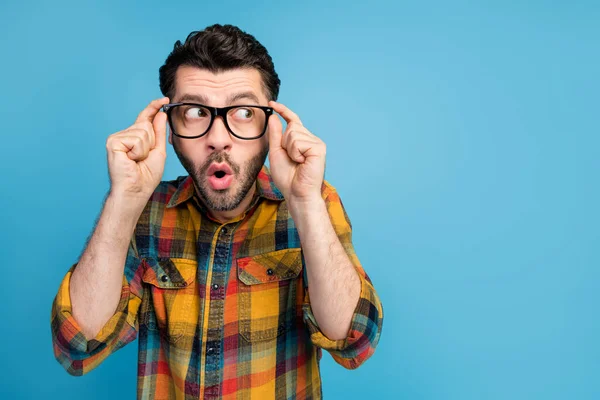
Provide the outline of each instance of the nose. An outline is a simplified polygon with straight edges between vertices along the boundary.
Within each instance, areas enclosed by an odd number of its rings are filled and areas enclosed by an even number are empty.
[[[210,150],[214,152],[215,151],[230,150],[232,143],[232,138],[229,132],[226,127],[222,116],[216,116],[216,117],[209,131],[206,135],[206,143]]]

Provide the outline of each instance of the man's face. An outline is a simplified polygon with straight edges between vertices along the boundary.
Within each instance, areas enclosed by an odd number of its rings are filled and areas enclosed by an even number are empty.
[[[246,197],[252,187],[268,153],[268,137],[266,133],[263,137],[253,140],[245,140],[239,139],[229,133],[221,117],[217,117],[207,134],[199,138],[189,139],[177,137],[170,133],[169,139],[181,163],[193,179],[198,193],[208,208],[214,211],[231,211],[237,208]],[[239,104],[268,106],[268,101],[262,89],[262,79],[257,69],[237,69],[215,74],[209,71],[190,66],[182,66],[177,69],[175,84],[175,93],[170,102],[193,102],[215,107],[222,107]],[[225,169],[232,176],[220,177],[222,173],[213,173],[215,169],[220,170]]]

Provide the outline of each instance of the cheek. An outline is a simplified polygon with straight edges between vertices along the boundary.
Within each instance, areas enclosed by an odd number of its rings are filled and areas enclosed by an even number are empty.
[[[179,138],[175,138],[174,148],[181,156],[185,158],[195,166],[200,167],[205,163],[208,157],[208,154],[205,154],[205,149],[192,141],[180,140]]]
[[[204,153],[206,150],[199,141],[193,139],[191,140],[178,138],[176,137],[175,139],[178,149],[189,157],[196,159],[207,156]]]
[[[255,162],[253,161],[264,152],[267,147],[264,146],[267,145],[263,142],[260,142],[255,145],[246,149],[244,155],[244,164],[247,165],[251,162]]]
[[[269,143],[268,136],[267,132],[266,132],[263,137],[259,139],[260,145],[259,147],[262,148],[268,147]]]

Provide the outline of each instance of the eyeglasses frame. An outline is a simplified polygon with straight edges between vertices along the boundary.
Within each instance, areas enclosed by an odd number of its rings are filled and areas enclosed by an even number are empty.
[[[273,113],[273,108],[271,107],[256,105],[235,105],[224,107],[212,107],[198,103],[182,102],[164,104],[161,109],[166,113],[171,131],[174,135],[186,139],[196,139],[205,136],[210,130],[217,116],[221,116],[226,127],[230,134],[239,139],[244,140],[253,140],[261,138],[265,134],[268,124],[268,119]],[[176,107],[182,105],[198,106],[210,110],[211,116],[211,120],[205,132],[196,136],[183,136],[178,134],[173,127],[171,112]],[[264,111],[266,116],[265,125],[260,135],[252,138],[246,138],[239,136],[233,132],[228,123],[227,118],[227,114],[231,109],[247,107],[258,108]]]

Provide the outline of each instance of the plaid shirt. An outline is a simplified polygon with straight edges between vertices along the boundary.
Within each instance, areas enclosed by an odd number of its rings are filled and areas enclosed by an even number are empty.
[[[137,397],[141,399],[271,399],[314,399],[322,397],[319,363],[323,348],[330,353],[336,362],[349,369],[356,368],[372,355],[379,340],[382,326],[383,310],[377,294],[354,252],[351,240],[351,226],[339,196],[333,187],[325,180],[322,192],[334,228],[361,280],[361,292],[347,337],[340,340],[331,340],[322,333],[311,310],[300,238],[283,197],[272,181],[268,168],[264,166],[257,179],[257,191],[250,207],[235,220],[222,224],[210,218],[195,194],[191,176],[181,176],[174,180],[161,182],[149,200],[137,224],[128,250],[122,283],[121,297],[116,312],[93,339],[87,340],[73,316],[69,288],[70,277],[77,263],[71,266],[62,281],[52,306],[51,321],[54,355],[59,362],[71,375],[82,375],[97,367],[107,356],[139,337]]]

